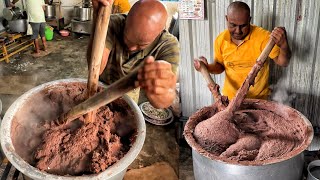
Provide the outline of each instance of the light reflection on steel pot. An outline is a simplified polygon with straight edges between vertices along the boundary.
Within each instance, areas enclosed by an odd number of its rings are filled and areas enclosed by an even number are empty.
[[[91,16],[92,18],[92,11],[91,7],[87,7],[75,6],[73,12],[73,17],[75,20],[84,21],[88,21],[92,19]]]
[[[16,19],[18,20],[14,20],[8,21],[9,28],[11,32],[22,33],[26,32],[27,30],[27,20],[25,19]]]
[[[56,16],[55,5],[50,5],[46,4],[45,7],[45,17],[48,18],[54,18]]]
[[[23,13],[20,9],[19,7],[6,7],[8,8],[4,8],[3,11],[3,16],[6,20],[10,21],[11,20],[19,19],[23,14]]]

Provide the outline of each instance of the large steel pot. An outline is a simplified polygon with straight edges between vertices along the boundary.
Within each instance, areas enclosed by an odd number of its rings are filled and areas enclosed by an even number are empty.
[[[26,32],[27,30],[27,20],[25,19],[16,19],[18,20],[14,20],[8,21],[9,28],[11,32],[22,33]]]
[[[92,29],[91,26],[92,28],[92,23],[91,19],[90,21],[80,21],[73,19],[71,21],[71,26],[72,32],[84,34],[91,34]]]
[[[53,90],[55,88],[61,89],[61,85],[68,83],[69,84],[78,83],[82,84],[86,87],[87,80],[74,78],[75,79],[65,79],[49,82],[38,86],[25,93],[16,100],[9,108],[6,112],[1,125],[0,138],[1,136],[1,146],[7,158],[20,172],[29,177],[36,180],[56,180],[54,179],[64,180],[119,180],[123,178],[128,166],[132,163],[139,153],[143,146],[146,134],[146,128],[143,116],[138,106],[132,99],[125,95],[119,100],[127,103],[133,111],[135,118],[131,120],[135,122],[137,128],[135,138],[129,151],[116,163],[109,167],[101,173],[81,176],[62,176],[50,174],[39,170],[31,165],[21,157],[28,153],[30,153],[38,146],[36,138],[40,134],[35,134],[33,130],[35,128],[42,128],[38,125],[42,123],[54,112],[57,112],[51,102],[44,103],[45,96],[45,92]],[[13,142],[11,134],[13,128],[16,129],[25,131],[26,133],[17,140],[17,139]],[[29,142],[33,145],[28,145],[29,149],[26,149],[18,153],[18,152],[15,148],[15,143],[20,143],[24,145]],[[37,112],[33,118],[23,116],[19,116],[19,112],[36,112]],[[30,104],[36,105],[32,109]],[[41,105],[37,107],[40,103]]]
[[[55,18],[56,14],[55,5],[50,5],[46,4],[45,7],[45,17],[48,18]]]
[[[4,8],[3,11],[3,16],[6,20],[10,21],[11,20],[15,20],[20,18],[23,14],[23,13],[20,9],[19,7],[6,7],[8,8]]]
[[[92,18],[92,8],[90,7],[75,6],[73,12],[73,17],[75,20],[84,21],[88,21],[92,19],[91,16]]]
[[[194,175],[196,180],[301,180],[304,162],[304,157],[303,152],[311,143],[313,136],[313,129],[311,124],[306,117],[296,110],[292,108],[275,102],[260,100],[246,99],[243,103],[242,108],[247,109],[246,107],[250,107],[249,109],[260,109],[271,110],[271,106],[277,107],[275,111],[271,111],[286,118],[286,112],[292,112],[295,116],[289,118],[298,118],[300,124],[304,124],[306,126],[304,134],[305,138],[303,143],[296,149],[285,155],[279,159],[270,160],[260,165],[243,165],[237,162],[227,162],[216,156],[209,153],[200,146],[193,137],[193,132],[196,125],[200,122],[212,116],[212,109],[215,106],[204,107],[191,116],[185,126],[184,133],[187,142],[192,148]],[[200,116],[202,118],[195,118]]]

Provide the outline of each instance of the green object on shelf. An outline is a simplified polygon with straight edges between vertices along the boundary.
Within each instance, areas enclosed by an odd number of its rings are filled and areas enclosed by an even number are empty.
[[[49,41],[53,39],[53,28],[49,26],[46,26],[45,31],[45,37],[47,41]]]

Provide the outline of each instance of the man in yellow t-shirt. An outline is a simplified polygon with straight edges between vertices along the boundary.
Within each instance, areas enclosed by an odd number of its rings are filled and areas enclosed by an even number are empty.
[[[288,65],[291,55],[291,51],[287,39],[285,27],[276,27],[271,33],[264,29],[250,24],[251,19],[249,6],[243,2],[235,1],[228,6],[226,18],[228,29],[222,32],[215,40],[214,57],[214,62],[209,65],[204,57],[200,58],[200,60],[204,61],[210,73],[219,74],[225,71],[226,76],[222,93],[230,99],[234,97],[237,91],[241,86],[250,71],[270,38],[272,38],[276,45],[268,56],[277,64],[284,67]],[[268,80],[269,76],[269,61],[266,62],[258,74],[255,80],[254,86],[250,87],[247,98],[267,99],[270,93]]]

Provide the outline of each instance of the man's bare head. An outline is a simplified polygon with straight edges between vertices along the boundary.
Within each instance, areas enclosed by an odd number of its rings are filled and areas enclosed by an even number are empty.
[[[250,10],[249,6],[245,3],[240,1],[234,1],[236,2],[232,2],[228,7],[227,10],[227,14],[235,13],[239,13],[247,15],[249,18],[250,16]]]
[[[249,34],[250,30],[250,23],[251,19],[250,14],[250,9],[248,5],[246,3],[238,1],[235,1],[228,6],[227,11],[226,19],[228,23],[228,29],[230,32],[232,38],[238,40],[242,40]]]
[[[134,52],[144,49],[155,40],[155,39],[165,28],[166,23],[167,19],[167,12],[165,7],[160,1],[156,0],[140,0],[134,4],[128,14],[126,21],[124,32],[124,40],[127,47],[129,51]]]

